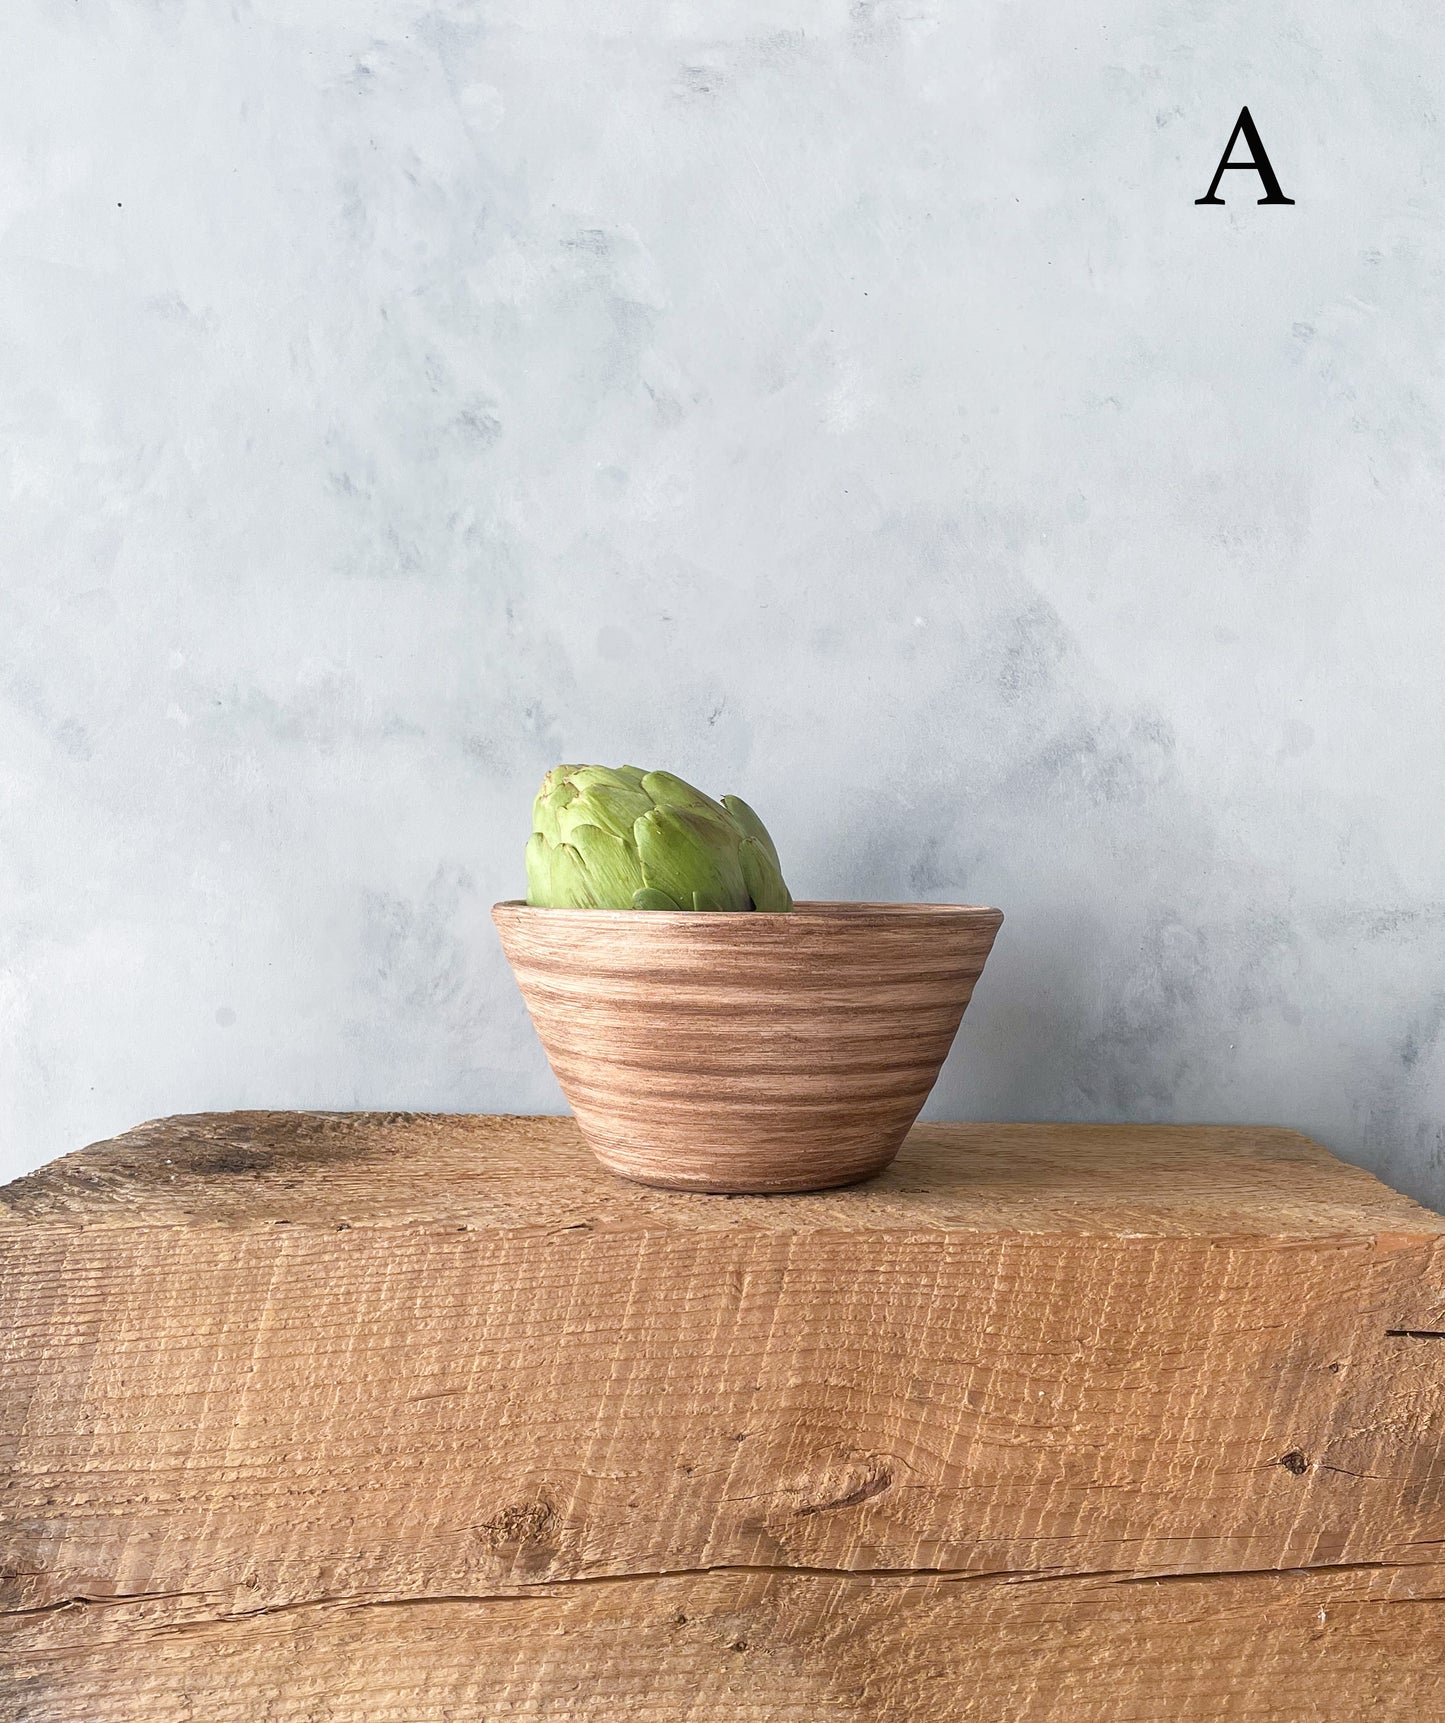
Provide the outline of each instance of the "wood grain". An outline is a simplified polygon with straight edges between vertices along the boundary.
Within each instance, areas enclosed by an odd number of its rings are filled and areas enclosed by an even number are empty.
[[[435,1600],[334,1598],[291,1609],[216,1619],[199,1599],[57,1612],[28,1622],[10,1644],[12,1717],[54,1723],[382,1723],[416,1719],[544,1719],[574,1723],[1147,1723],[1424,1723],[1445,1714],[1445,1565],[1136,1581],[1121,1577],[940,1579],[727,1571],[538,1588],[524,1596],[469,1596]]]
[[[1003,917],[997,910],[976,907],[803,902],[787,914],[712,914],[538,909],[507,902],[493,908],[501,940],[549,1060],[587,1141],[607,1167],[629,1178],[657,1186],[719,1192],[810,1192],[875,1175],[892,1160],[937,1079]]]
[[[1445,1270],[1445,1223],[1291,1132],[1218,1128],[923,1126],[876,1184],[810,1198],[709,1198],[622,1185],[596,1167],[571,1121],[260,1114],[164,1121],[64,1160],[0,1191],[0,1717],[35,1723],[152,1719],[636,1718],[1131,1719],[1427,1717],[1442,1708],[1445,1338]]]

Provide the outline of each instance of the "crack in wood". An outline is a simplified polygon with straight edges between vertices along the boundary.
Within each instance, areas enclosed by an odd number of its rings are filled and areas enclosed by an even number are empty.
[[[583,1587],[622,1586],[635,1583],[734,1575],[775,1576],[877,1583],[939,1580],[948,1583],[996,1581],[1013,1586],[1090,1580],[1101,1585],[1153,1585],[1335,1574],[1404,1572],[1420,1564],[1409,1562],[1362,1561],[1285,1567],[1136,1573],[1125,1570],[1012,1569],[984,1570],[941,1567],[855,1568],[782,1564],[722,1564],[519,1582],[514,1590],[486,1593],[452,1592],[408,1596],[324,1595],[156,1625],[156,1630],[219,1626],[312,1609],[397,1609],[468,1604],[513,1603]],[[98,1595],[75,1595],[40,1606],[0,1611],[0,1618],[29,1617],[79,1608],[151,1603],[217,1595],[198,1591]]]
[[[217,1594],[190,1590],[164,1592],[142,1592],[131,1594],[112,1594],[104,1595],[74,1594],[45,1604],[15,1608],[0,1608],[0,1619],[14,1619],[46,1615],[78,1607],[99,1607],[170,1601],[186,1598],[203,1598]]]

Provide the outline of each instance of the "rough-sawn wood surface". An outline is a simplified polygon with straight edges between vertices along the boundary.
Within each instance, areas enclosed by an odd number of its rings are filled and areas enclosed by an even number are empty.
[[[1205,1127],[923,1126],[875,1183],[812,1197],[716,1198],[628,1187],[597,1168],[568,1120],[253,1113],[162,1121],[60,1161],[0,1191],[0,1715],[30,1723],[451,1719],[943,1720],[1079,1723],[1445,1717],[1445,1222],[1290,1132]]]

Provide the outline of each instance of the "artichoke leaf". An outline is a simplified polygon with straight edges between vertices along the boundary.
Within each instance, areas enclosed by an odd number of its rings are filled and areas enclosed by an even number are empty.
[[[724,816],[720,820],[696,809],[661,806],[638,821],[634,829],[645,885],[664,891],[683,905],[691,905],[696,892],[716,902],[718,909],[739,910],[748,908],[749,896],[741,868],[736,830]]]
[[[724,806],[740,829],[744,837],[756,840],[766,852],[774,867],[780,870],[778,853],[772,838],[762,820],[747,802],[735,795],[725,795],[722,799]]]
[[[641,786],[658,807],[686,809],[707,813],[726,819],[727,812],[723,805],[674,774],[664,771],[653,771],[645,774]]]
[[[787,912],[793,908],[793,900],[774,856],[760,840],[750,836],[743,840],[740,849],[741,869],[754,910],[771,913]]]
[[[631,907],[635,910],[656,911],[678,911],[681,907],[679,903],[665,893],[654,888],[643,888],[634,894]]]
[[[644,886],[643,873],[637,854],[631,845],[613,833],[594,825],[578,824],[571,833],[571,847],[579,859],[593,903],[599,908],[624,909],[632,907],[634,894]]]
[[[555,901],[552,887],[551,846],[540,831],[534,831],[526,844],[525,861],[527,881],[526,903],[535,907],[550,907]]]
[[[635,819],[651,810],[653,804],[645,793],[621,782],[582,784],[583,773],[575,778],[579,793],[558,815],[558,823],[563,838],[570,841],[573,831],[585,824],[599,828],[630,844]]]
[[[543,837],[538,871],[545,897],[538,895],[535,901],[544,907],[575,908],[595,908],[599,906],[593,893],[587,870],[576,848],[569,844],[548,845]],[[529,844],[529,865],[535,854]],[[534,902],[533,891],[529,889],[528,903]]]

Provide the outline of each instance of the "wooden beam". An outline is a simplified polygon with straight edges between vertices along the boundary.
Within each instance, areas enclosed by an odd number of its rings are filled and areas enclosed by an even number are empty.
[[[1337,1718],[1438,1710],[1445,1584],[1445,1222],[1291,1132],[1214,1127],[924,1126],[876,1183],[809,1197],[717,1198],[628,1187],[597,1169],[569,1121],[239,1113],[164,1121],[58,1162],[0,1192],[0,1595],[8,1644],[0,1664],[0,1717],[34,1719],[487,1717],[712,1718]]]

